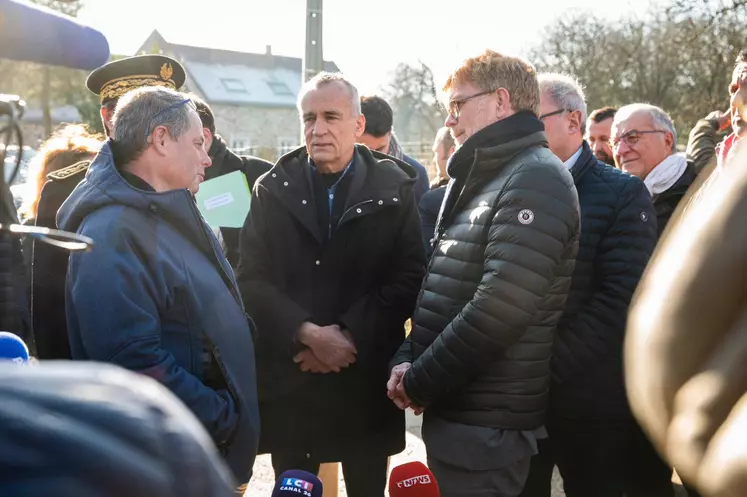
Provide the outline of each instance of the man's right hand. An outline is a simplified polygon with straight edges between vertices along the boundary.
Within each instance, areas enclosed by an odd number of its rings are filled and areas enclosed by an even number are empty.
[[[705,119],[712,120],[716,120],[718,123],[718,131],[725,131],[730,126],[731,122],[731,115],[729,110],[725,113],[721,111],[714,111],[709,114]]]
[[[309,322],[305,322],[298,331],[298,340],[305,345],[309,347],[317,358],[325,364],[332,368],[333,372],[340,372],[341,369],[349,366],[355,362],[357,351],[352,341],[345,336],[339,326],[335,325],[321,327]]]

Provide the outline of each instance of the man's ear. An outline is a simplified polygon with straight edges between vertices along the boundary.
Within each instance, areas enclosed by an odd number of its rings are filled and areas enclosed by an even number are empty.
[[[171,139],[170,135],[166,126],[161,125],[156,127],[153,131],[149,137],[150,144],[151,144],[159,155],[167,155],[167,147]]]
[[[583,137],[584,131],[584,124],[580,110],[575,110],[570,112],[568,116],[569,122],[569,132],[573,133],[579,132]]]
[[[511,101],[511,97],[507,89],[501,87],[496,91],[497,97],[498,95],[497,102],[496,113],[498,118],[501,119],[505,118],[508,115],[513,113],[513,109]]]
[[[361,113],[356,119],[356,139],[358,139],[364,134],[366,121],[365,116]]]

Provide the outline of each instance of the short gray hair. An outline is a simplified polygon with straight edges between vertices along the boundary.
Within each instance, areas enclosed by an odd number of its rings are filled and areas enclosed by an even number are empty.
[[[584,127],[587,119],[587,109],[583,87],[579,81],[574,76],[560,73],[543,73],[538,75],[540,93],[546,93],[560,109],[571,111],[581,111],[582,123]]]
[[[665,111],[659,107],[645,103],[635,103],[621,107],[615,115],[613,125],[624,121],[637,112],[645,112],[650,116],[654,127],[670,132],[673,137],[673,141],[671,150],[672,154],[677,152],[677,133],[671,116]]]
[[[117,104],[113,119],[113,130],[112,137],[121,165],[127,164],[138,158],[148,148],[148,137],[157,126],[165,126],[173,138],[177,139],[187,132],[190,126],[190,112],[195,112],[190,99],[184,94],[165,87],[143,87],[131,91],[120,98]]]
[[[362,114],[358,89],[341,73],[321,72],[305,83],[302,87],[297,100],[297,108],[301,113],[301,103],[303,99],[310,91],[318,89],[328,84],[336,82],[342,83],[346,88],[350,95],[352,112],[355,117],[360,116]]]

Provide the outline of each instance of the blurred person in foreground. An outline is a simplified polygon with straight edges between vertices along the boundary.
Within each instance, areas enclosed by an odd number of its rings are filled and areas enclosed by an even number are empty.
[[[747,215],[747,151],[741,150],[727,161],[723,170],[673,227],[652,261],[634,299],[628,323],[625,357],[627,387],[632,409],[659,449],[682,477],[692,482],[705,495],[711,497],[739,497],[747,495],[747,322],[747,271],[747,238],[743,235]]]
[[[448,127],[443,127],[438,131],[432,148],[434,155],[433,159],[438,171],[437,176],[430,184],[431,189],[422,196],[418,206],[420,215],[424,243],[428,260],[432,254],[432,241],[434,237],[437,219],[444,198],[449,178],[446,168],[448,161],[456,149],[456,145]]]
[[[552,378],[547,425],[549,439],[540,441],[540,453],[533,458],[531,472],[522,495],[526,497],[550,497],[553,466],[558,465],[566,494],[570,497],[622,496],[665,495],[657,493],[646,494],[648,481],[639,482],[625,471],[631,464],[631,439],[639,431],[628,408],[623,378],[622,353],[626,319],[630,301],[657,242],[656,218],[650,194],[641,180],[600,161],[584,138],[584,125],[587,121],[584,90],[575,77],[563,74],[544,73],[539,75],[541,98],[540,112],[551,150],[571,172],[578,193],[581,212],[581,234],[570,294],[553,343]],[[671,470],[660,462],[668,476],[671,481]]]
[[[18,497],[54,496],[59,497],[175,497],[232,497],[232,478],[203,427],[175,396],[153,380],[110,365],[56,361],[41,362],[29,368],[0,362],[0,487],[3,495]]]
[[[202,100],[191,96],[195,104],[202,123],[205,137],[205,147],[212,162],[211,167],[206,170],[205,182],[209,180],[237,171],[241,171],[247,182],[250,191],[252,191],[257,179],[272,168],[273,164],[260,158],[249,156],[240,156],[229,150],[223,138],[217,134],[214,114],[209,105]],[[239,260],[239,250],[240,228],[229,228],[223,227],[218,231],[225,247],[225,254],[232,267],[236,270]]]
[[[411,316],[424,272],[424,251],[413,190],[417,172],[407,164],[357,144],[366,126],[356,87],[340,74],[321,73],[305,84],[298,97],[299,116],[304,130],[305,146],[283,156],[256,184],[250,212],[242,232],[240,265],[237,273],[241,291],[258,330],[257,352],[262,430],[259,451],[271,453],[276,475],[293,468],[318,473],[321,462],[341,462],[348,494],[352,497],[381,497],[385,492],[388,457],[405,449],[405,416],[386,396],[387,364],[404,337],[404,322]]]
[[[67,275],[66,304],[69,339],[73,359],[109,362],[158,379],[180,398],[202,422],[241,485],[249,481],[256,452],[259,432],[252,333],[231,268],[198,210],[193,199],[211,163],[204,148],[204,133],[193,103],[184,95],[168,88],[152,87],[136,89],[119,99],[114,118],[112,135],[93,161],[85,178],[58,211],[59,228],[92,238],[96,246],[91,252],[71,254]]]
[[[677,135],[672,119],[663,109],[647,104],[637,103],[621,107],[615,115],[612,127],[610,143],[617,167],[641,179],[651,195],[656,212],[657,228],[660,238],[676,208],[696,178],[696,173],[693,162],[683,154],[677,154]]]
[[[460,146],[448,162],[449,183],[436,232],[435,248],[415,312],[412,331],[392,361],[388,393],[398,407],[424,411],[423,434],[430,466],[444,494],[450,497],[484,495],[516,496],[522,491],[529,471],[531,457],[537,453],[537,439],[543,437],[550,379],[550,362],[553,338],[569,292],[579,236],[579,204],[572,177],[563,164],[550,150],[542,122],[538,119],[540,96],[535,68],[526,61],[489,50],[464,62],[445,82],[449,113],[445,123]]]
[[[593,110],[586,121],[586,139],[593,153],[598,160],[608,165],[615,167],[614,158],[609,143],[612,123],[617,109],[609,106]]]
[[[67,359],[71,357],[68,341],[65,312],[65,279],[69,253],[44,243],[33,241],[32,246],[32,302],[31,315],[37,350],[41,359]],[[132,89],[147,86],[157,86],[178,90],[184,83],[186,76],[183,68],[176,60],[160,55],[141,55],[112,61],[91,72],[86,81],[86,87],[100,99],[100,115],[106,136],[110,136],[112,131],[112,120],[118,99]],[[86,174],[90,163],[88,159],[75,160],[77,156],[70,156],[71,162],[47,175],[36,206],[35,225],[48,228],[57,228],[56,217],[59,208]]]
[[[416,204],[420,201],[421,197],[428,189],[428,176],[426,168],[413,158],[403,153],[398,142],[392,143],[394,139],[393,126],[393,110],[386,100],[378,96],[363,96],[361,100],[361,110],[366,119],[364,132],[359,139],[359,143],[366,145],[369,149],[390,155],[405,162],[415,169],[417,173],[417,180],[413,188]]]

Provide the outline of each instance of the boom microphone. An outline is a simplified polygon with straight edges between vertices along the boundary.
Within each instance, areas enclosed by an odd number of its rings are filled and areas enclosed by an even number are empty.
[[[433,474],[422,462],[414,461],[393,468],[390,476],[389,485],[389,493],[390,497],[440,497],[439,487]]]
[[[73,18],[43,7],[33,5],[17,0],[0,0],[0,58],[5,58],[83,70],[89,70],[99,67],[108,61],[110,53],[108,42],[102,33],[77,21]]]

